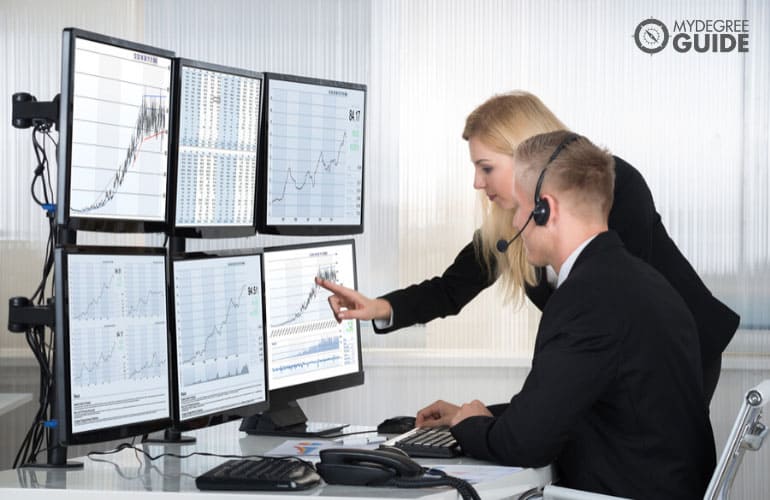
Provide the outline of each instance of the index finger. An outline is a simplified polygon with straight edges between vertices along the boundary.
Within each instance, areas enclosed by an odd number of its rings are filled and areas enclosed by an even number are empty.
[[[340,294],[342,295],[349,294],[352,290],[341,285],[339,285],[331,281],[316,277],[315,280],[316,284],[336,294]]]

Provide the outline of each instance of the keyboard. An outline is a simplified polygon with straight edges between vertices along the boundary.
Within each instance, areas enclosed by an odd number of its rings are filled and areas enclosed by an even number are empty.
[[[402,450],[412,457],[441,458],[451,458],[461,455],[461,448],[446,426],[431,428],[416,428],[398,436],[382,444],[383,447],[395,447]]]
[[[260,490],[281,491],[310,489],[320,483],[320,477],[311,464],[291,459],[265,458],[260,460],[240,459],[231,459],[209,470],[196,478],[196,487],[201,490]]]

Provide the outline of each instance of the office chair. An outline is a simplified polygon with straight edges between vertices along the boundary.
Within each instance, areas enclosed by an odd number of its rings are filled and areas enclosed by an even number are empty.
[[[738,469],[741,463],[746,450],[755,451],[759,450],[768,432],[768,427],[760,421],[764,407],[770,399],[770,379],[767,379],[748,391],[745,395],[738,414],[704,496],[704,500],[727,500]],[[604,500],[617,499],[621,497],[610,496],[551,485],[547,485],[542,489],[531,490],[520,496],[518,500]]]
[[[768,432],[767,426],[760,422],[763,409],[770,398],[770,379],[762,382],[746,393],[741,407],[706,492],[703,500],[727,500],[738,469],[746,450],[755,451],[759,450]]]

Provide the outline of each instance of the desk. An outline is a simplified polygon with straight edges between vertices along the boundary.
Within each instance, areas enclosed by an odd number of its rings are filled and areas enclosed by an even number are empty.
[[[15,409],[32,400],[32,394],[26,393],[0,393],[0,416]]]
[[[198,456],[182,459],[164,457],[152,462],[131,450],[124,450],[119,453],[96,457],[110,462],[98,462],[85,458],[76,459],[86,464],[82,470],[65,471],[61,470],[21,469],[0,472],[0,497],[24,500],[34,499],[51,500],[62,499],[95,500],[139,500],[144,499],[199,500],[225,497],[229,500],[254,500],[255,492],[201,492],[195,487],[194,480],[196,476],[222,462],[222,458]],[[250,436],[238,431],[238,421],[190,433],[197,437],[197,443],[190,446],[168,445],[145,445],[145,449],[154,456],[165,451],[184,454],[194,451],[202,451],[224,454],[258,454],[266,452],[283,442],[284,438]],[[303,492],[264,493],[264,497],[295,500],[315,496],[338,500],[393,498],[457,499],[458,495],[453,489],[439,488],[414,490],[390,488],[325,485]],[[550,467],[538,469],[526,469],[495,480],[474,485],[484,499],[510,498],[529,489],[550,483],[552,477]],[[468,464],[484,464],[477,460],[464,457],[450,460],[420,459],[423,464],[453,463]]]

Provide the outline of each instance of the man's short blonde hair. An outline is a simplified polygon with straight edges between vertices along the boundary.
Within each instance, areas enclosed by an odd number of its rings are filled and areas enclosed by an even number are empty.
[[[575,134],[568,131],[556,131],[533,136],[522,142],[514,152],[516,181],[534,196],[537,180],[543,170],[547,168],[541,187],[540,194],[546,194],[550,191],[569,196],[575,203],[575,208],[584,214],[595,213],[600,214],[606,223],[613,201],[615,174],[615,162],[611,154],[605,149],[599,148],[586,138],[581,136],[567,143],[549,164],[549,159],[559,146]]]

